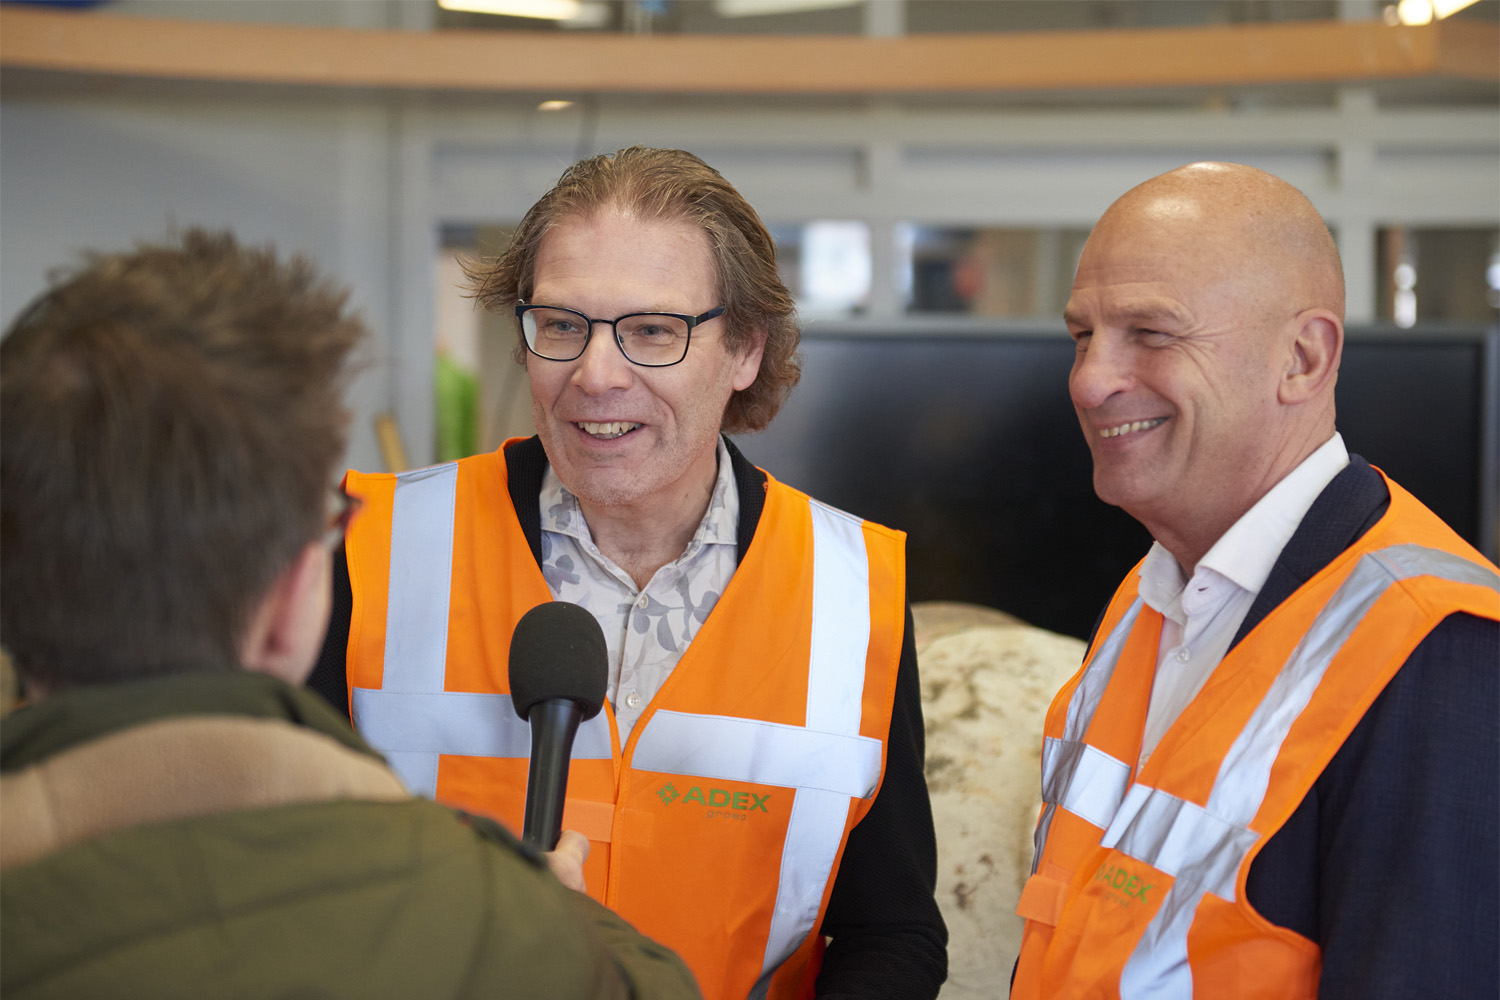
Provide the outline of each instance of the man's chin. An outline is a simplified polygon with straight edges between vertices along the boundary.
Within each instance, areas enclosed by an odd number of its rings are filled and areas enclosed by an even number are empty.
[[[574,469],[567,473],[558,469],[558,474],[564,485],[585,506],[597,508],[622,508],[631,506],[643,499],[647,491],[642,484],[627,475],[611,474],[611,470],[595,470],[584,472]]]
[[[1132,475],[1124,470],[1100,470],[1097,466],[1094,473],[1094,488],[1097,497],[1106,504],[1121,508],[1139,519],[1136,511],[1148,507],[1157,490],[1154,482],[1143,481],[1141,477]]]

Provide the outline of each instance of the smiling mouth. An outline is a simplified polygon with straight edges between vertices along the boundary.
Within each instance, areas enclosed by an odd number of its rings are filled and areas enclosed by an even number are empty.
[[[591,437],[603,440],[611,440],[622,436],[642,426],[640,423],[617,421],[613,422],[593,422],[581,421],[574,424]]]
[[[1103,438],[1114,438],[1130,433],[1152,429],[1166,422],[1166,417],[1131,422],[1099,430],[1099,436]]]

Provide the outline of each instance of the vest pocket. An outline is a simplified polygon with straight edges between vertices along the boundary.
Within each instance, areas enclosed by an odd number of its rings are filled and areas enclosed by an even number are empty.
[[[1017,914],[1024,919],[1055,927],[1060,919],[1072,873],[1051,861],[1045,861],[1040,872],[1030,876],[1024,886],[1016,910]]]

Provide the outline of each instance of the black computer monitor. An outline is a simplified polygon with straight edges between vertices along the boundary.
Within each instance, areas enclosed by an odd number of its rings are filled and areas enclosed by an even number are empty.
[[[911,601],[952,600],[989,605],[1056,632],[1086,637],[1114,587],[1151,544],[1148,533],[1126,514],[1097,500],[1092,491],[1090,458],[1068,398],[1066,382],[1074,351],[1071,340],[1056,332],[849,331],[814,325],[803,339],[803,380],[767,432],[738,439],[749,458],[786,482],[840,508],[908,532],[908,594]],[[1497,360],[1500,334],[1495,331],[1368,331],[1349,333],[1338,388],[1338,426],[1349,448],[1388,472],[1493,559],[1496,547]]]

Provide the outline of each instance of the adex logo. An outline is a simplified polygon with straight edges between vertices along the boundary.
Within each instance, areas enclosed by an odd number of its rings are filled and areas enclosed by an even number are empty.
[[[1148,892],[1155,886],[1145,882],[1122,866],[1105,863],[1097,871],[1093,880],[1096,884],[1102,883],[1108,895],[1116,902],[1124,906],[1131,906],[1137,899],[1144,903],[1149,903]]]
[[[750,792],[729,790],[711,787],[707,789],[695,785],[688,788],[686,792],[679,791],[672,782],[667,782],[656,793],[664,805],[698,805],[704,807],[707,818],[733,819],[744,822],[754,812],[770,813],[769,805],[770,794],[760,795]]]

